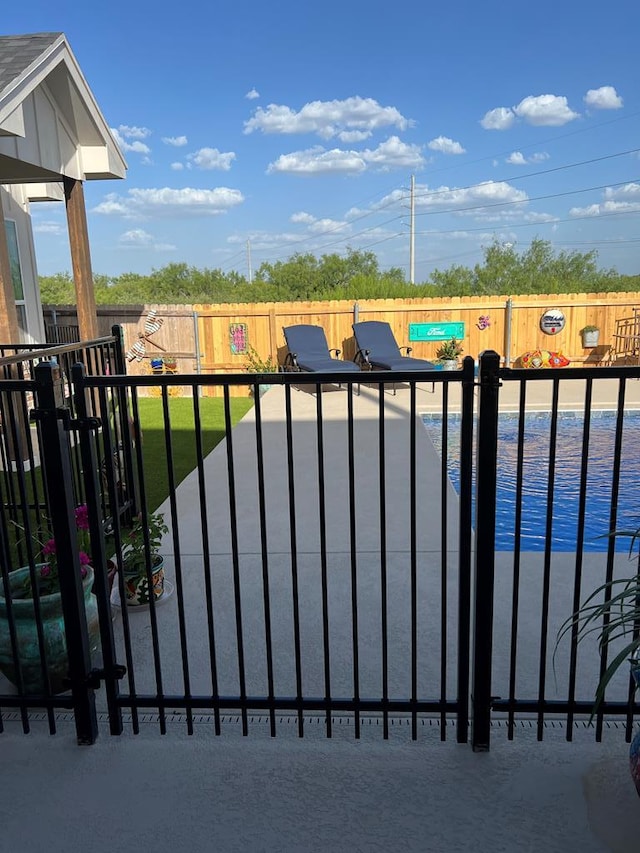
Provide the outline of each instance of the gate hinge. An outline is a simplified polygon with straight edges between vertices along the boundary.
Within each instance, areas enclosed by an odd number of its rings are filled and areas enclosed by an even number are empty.
[[[126,666],[115,663],[110,670],[106,668],[93,668],[81,682],[81,686],[93,689],[99,689],[101,685],[101,681],[109,679],[118,680],[122,679],[126,674]],[[73,684],[71,678],[65,678],[62,683],[68,688],[72,688]]]

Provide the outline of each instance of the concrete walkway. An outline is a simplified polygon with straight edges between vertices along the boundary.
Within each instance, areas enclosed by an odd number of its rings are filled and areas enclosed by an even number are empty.
[[[139,736],[103,737],[92,747],[76,747],[71,733],[64,730],[54,737],[37,733],[27,737],[8,731],[0,737],[1,762],[0,853],[67,853],[81,849],[97,853],[209,853],[262,853],[406,851],[410,853],[637,853],[640,834],[640,803],[629,781],[623,738],[604,746],[591,743],[566,744],[559,729],[539,744],[530,732],[509,743],[504,737],[496,738],[490,754],[475,754],[466,746],[436,741],[420,744],[365,738],[358,743],[349,737],[327,741],[311,734],[301,741],[284,736],[272,740],[255,734],[246,740],[227,730],[220,739],[200,729],[190,739],[176,726],[163,738],[148,724]]]

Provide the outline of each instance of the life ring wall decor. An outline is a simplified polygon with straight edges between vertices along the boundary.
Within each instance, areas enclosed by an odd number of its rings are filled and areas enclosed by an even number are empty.
[[[560,352],[556,352],[544,350],[533,350],[523,354],[516,360],[516,366],[524,368],[559,368],[569,366],[570,360]]]
[[[545,311],[540,318],[540,328],[542,332],[548,335],[556,335],[564,329],[566,321],[564,313],[559,309],[552,308]]]

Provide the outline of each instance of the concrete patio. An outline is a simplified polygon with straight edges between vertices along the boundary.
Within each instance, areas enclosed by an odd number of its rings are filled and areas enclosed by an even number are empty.
[[[69,715],[60,715],[60,734],[51,738],[37,721],[32,736],[23,736],[10,715],[2,738],[0,852],[133,850],[314,851],[500,851],[624,853],[639,850],[640,807],[628,773],[624,732],[620,724],[607,725],[602,745],[580,722],[568,744],[562,721],[548,721],[543,742],[535,740],[535,729],[524,720],[509,743],[505,724],[496,719],[490,754],[474,754],[468,745],[458,745],[451,725],[444,743],[437,720],[421,719],[418,742],[412,743],[406,721],[394,717],[389,741],[383,741],[378,719],[368,719],[357,742],[349,718],[335,716],[332,740],[324,738],[323,717],[307,715],[304,740],[298,739],[294,718],[279,713],[276,739],[270,739],[267,716],[250,715],[248,738],[243,738],[237,715],[225,715],[219,739],[208,715],[197,716],[194,735],[187,738],[184,714],[169,714],[167,736],[160,736],[155,713],[144,714],[140,734],[110,738],[106,725],[96,746],[77,748]],[[377,389],[365,387],[355,400],[357,504],[356,521],[361,695],[380,696],[380,557]],[[344,390],[323,394],[332,696],[352,696],[350,551]],[[407,597],[410,560],[408,514],[408,389],[384,395],[389,599],[389,693],[406,696],[409,684]],[[315,412],[316,397],[302,390],[293,392],[303,685],[305,695],[323,695],[323,673]],[[266,510],[276,695],[296,694],[291,641],[291,557],[282,388],[273,388],[263,399]],[[266,681],[261,546],[256,485],[255,412],[250,412],[233,432],[238,514],[238,549],[248,692],[265,695]],[[439,459],[425,431],[416,432],[420,473],[417,482],[419,595],[418,641],[421,694],[439,695],[441,567]],[[225,443],[206,459],[207,511],[215,602],[216,645],[220,693],[238,691]],[[187,618],[187,652],[193,693],[211,691],[203,586],[202,540],[197,479],[193,474],[177,490],[180,547]],[[511,593],[509,554],[497,554],[494,692],[503,696],[508,688],[507,650]],[[176,593],[157,609],[165,692],[183,692]],[[451,570],[447,591],[448,695],[455,696],[457,557],[456,496],[452,488],[445,550]],[[539,612],[535,606],[521,613],[518,680],[519,696],[537,687]],[[148,612],[128,613],[135,653],[137,692],[155,692]],[[554,557],[552,627],[571,611],[570,554]],[[523,555],[521,600],[540,602],[540,555]],[[596,383],[595,404],[612,409],[617,398],[613,383]],[[591,554],[585,558],[585,587],[601,575],[603,555]],[[530,407],[549,408],[549,385],[532,382]],[[440,410],[440,393],[418,390],[418,412]],[[592,670],[587,664],[579,670],[578,696],[592,694]],[[574,408],[584,397],[583,383],[572,383],[561,405]],[[628,383],[629,405],[640,407],[640,382]],[[37,802],[37,821],[25,820],[24,801]],[[503,389],[504,405],[514,407],[513,389]],[[165,541],[171,583],[172,536]],[[114,624],[119,645],[123,642],[120,614]],[[547,695],[554,699],[556,688],[551,682]]]

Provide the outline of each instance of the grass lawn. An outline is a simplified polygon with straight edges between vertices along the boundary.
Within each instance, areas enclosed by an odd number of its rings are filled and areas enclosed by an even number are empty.
[[[169,484],[165,442],[162,400],[158,398],[139,398],[139,411],[143,440],[142,445],[147,506],[150,511],[154,510],[169,496]],[[196,466],[196,445],[192,398],[170,397],[169,403],[175,484],[179,484]],[[203,452],[206,456],[225,436],[224,411],[224,401],[220,398],[203,397],[199,401]],[[240,420],[253,405],[252,399],[239,397],[230,399],[233,425]]]

